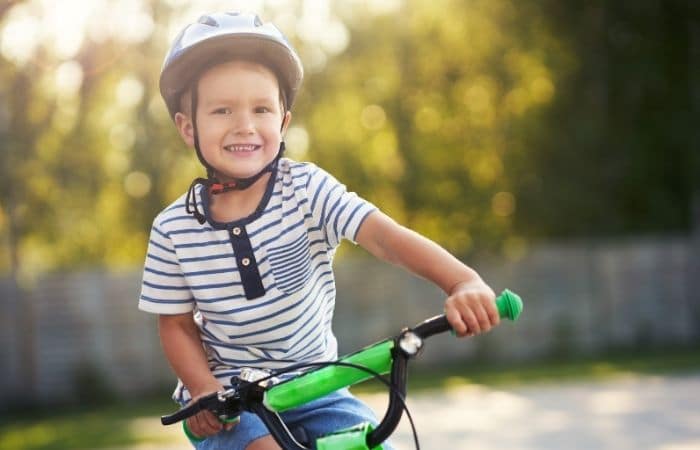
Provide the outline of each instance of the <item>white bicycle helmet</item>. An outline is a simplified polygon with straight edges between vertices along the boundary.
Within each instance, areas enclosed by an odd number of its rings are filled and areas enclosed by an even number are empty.
[[[179,109],[179,99],[202,70],[215,63],[237,58],[242,58],[258,62],[272,70],[277,76],[286,109],[290,110],[303,79],[303,69],[299,56],[278,28],[270,23],[264,23],[257,15],[234,12],[204,14],[197,22],[187,25],[175,39],[164,61],[161,71],[159,87],[172,118]]]

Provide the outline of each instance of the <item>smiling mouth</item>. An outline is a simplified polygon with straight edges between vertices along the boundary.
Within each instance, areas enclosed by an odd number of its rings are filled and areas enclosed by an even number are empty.
[[[245,153],[252,152],[257,150],[261,147],[260,145],[246,144],[235,144],[231,145],[227,145],[223,147],[226,151],[230,152],[239,153]]]

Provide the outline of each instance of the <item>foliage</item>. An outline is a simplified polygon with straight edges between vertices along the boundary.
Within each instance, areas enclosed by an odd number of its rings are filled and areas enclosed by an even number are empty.
[[[315,161],[400,221],[458,252],[497,251],[516,258],[530,241],[546,238],[688,229],[694,177],[700,166],[693,117],[697,117],[697,55],[691,52],[699,16],[697,5],[679,0],[615,2],[476,0],[335,1],[325,15],[298,1],[257,3],[263,16],[279,23],[299,49],[308,72],[288,139],[291,155]],[[117,4],[91,3],[91,20],[104,16],[71,53],[69,43],[43,34],[37,45],[22,53],[13,38],[22,27],[40,24],[48,4],[32,1],[6,3],[0,10],[0,229],[2,254],[0,269],[27,276],[45,270],[86,266],[132,266],[141,262],[153,215],[178,196],[201,170],[192,154],[179,141],[158,95],[157,78],[162,58],[174,31],[202,10],[177,0],[144,0],[130,13],[129,27],[110,30],[118,14]]]

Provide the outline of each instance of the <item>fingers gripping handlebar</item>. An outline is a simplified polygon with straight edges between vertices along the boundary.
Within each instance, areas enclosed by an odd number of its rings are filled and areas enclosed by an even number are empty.
[[[521,299],[518,295],[507,289],[506,289],[497,297],[495,302],[499,313],[500,318],[516,321],[523,309],[523,304]],[[425,338],[451,330],[451,327],[445,315],[440,315],[425,321],[413,328],[413,332],[422,338]]]

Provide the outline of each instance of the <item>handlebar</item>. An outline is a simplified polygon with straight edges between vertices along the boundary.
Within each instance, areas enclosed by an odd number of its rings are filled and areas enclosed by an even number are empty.
[[[500,318],[516,321],[523,309],[523,305],[522,301],[518,295],[507,289],[505,289],[495,300],[496,305]],[[440,315],[426,320],[413,328],[414,333],[424,339],[428,337],[448,331],[452,329],[445,315]]]
[[[194,415],[205,409],[212,412],[224,422],[236,416],[244,409],[258,414],[279,442],[291,442],[283,448],[306,448],[289,441],[290,437],[277,413],[287,410],[315,399],[341,388],[366,380],[376,374],[391,373],[391,387],[390,403],[385,416],[377,428],[367,434],[367,441],[371,448],[385,440],[396,428],[403,412],[403,400],[406,384],[406,366],[408,359],[417,353],[397,351],[397,346],[403,350],[402,340],[407,334],[413,334],[419,342],[418,347],[422,346],[422,340],[434,335],[452,330],[445,315],[440,315],[426,320],[412,328],[404,330],[400,336],[380,342],[343,358],[334,363],[318,364],[316,369],[268,388],[253,382],[246,382],[226,391],[209,394],[172,414],[160,417],[162,425],[170,425]],[[500,318],[516,321],[522,311],[523,303],[519,296],[506,289],[495,299]]]

